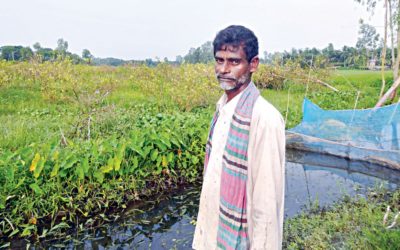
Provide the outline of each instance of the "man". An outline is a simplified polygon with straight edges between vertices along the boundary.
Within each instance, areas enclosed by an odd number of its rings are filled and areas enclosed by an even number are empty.
[[[192,248],[197,249],[280,249],[282,242],[283,212],[284,206],[284,181],[285,141],[284,122],[279,112],[261,96],[251,79],[252,75],[257,69],[259,63],[257,38],[252,31],[242,26],[230,26],[218,33],[213,43],[214,48],[215,66],[216,77],[225,93],[217,103],[217,109],[211,124],[206,150],[204,176],[196,228]]]

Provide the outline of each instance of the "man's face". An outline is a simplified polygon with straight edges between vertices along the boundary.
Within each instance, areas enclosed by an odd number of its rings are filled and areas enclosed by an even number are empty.
[[[251,73],[255,72],[257,68],[258,64],[258,58],[256,57],[252,59],[250,63],[247,61],[245,52],[242,46],[234,47],[230,45],[225,45],[219,50],[215,54],[215,72],[218,80],[222,89],[226,91],[231,91],[235,90],[239,88],[243,85],[249,83],[251,79]]]

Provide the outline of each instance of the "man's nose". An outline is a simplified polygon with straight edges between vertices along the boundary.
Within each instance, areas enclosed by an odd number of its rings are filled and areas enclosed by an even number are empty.
[[[230,72],[230,68],[227,62],[224,62],[224,63],[220,65],[220,73],[228,73]]]

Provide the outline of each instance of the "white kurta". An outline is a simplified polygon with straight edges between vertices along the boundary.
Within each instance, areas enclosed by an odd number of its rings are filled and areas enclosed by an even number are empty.
[[[285,126],[281,115],[273,106],[260,96],[255,103],[252,116],[248,152],[247,210],[250,243],[251,249],[281,249],[282,240],[284,205],[284,175],[285,153]],[[198,217],[192,247],[196,249],[203,249],[208,250],[217,248],[217,239],[222,159],[232,117],[237,104],[243,91],[226,104],[227,96],[224,94],[217,103],[217,108],[220,112],[219,117],[215,126],[212,141],[212,148],[207,169],[203,181]]]

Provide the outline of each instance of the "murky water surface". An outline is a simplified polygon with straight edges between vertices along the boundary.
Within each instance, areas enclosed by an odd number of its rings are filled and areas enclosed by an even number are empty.
[[[180,190],[154,201],[147,201],[139,207],[131,209],[118,220],[95,230],[89,230],[81,235],[73,236],[69,239],[46,242],[45,248],[55,249],[60,247],[74,249],[191,249],[191,243],[194,231],[194,224],[197,214],[201,186],[194,186]],[[290,217],[316,206],[327,206],[339,200],[345,195],[353,196],[366,194],[367,189],[382,185],[390,189],[396,189],[400,184],[400,173],[383,169],[379,166],[373,166],[355,162],[349,162],[343,159],[321,156],[287,152],[286,177],[285,216]]]

